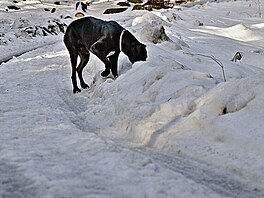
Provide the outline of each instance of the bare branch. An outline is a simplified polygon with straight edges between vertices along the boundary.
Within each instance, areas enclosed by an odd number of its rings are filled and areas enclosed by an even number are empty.
[[[221,61],[217,59],[213,56],[211,55],[212,56],[197,53],[193,54],[189,52],[185,52],[185,54],[195,56],[200,56],[212,59],[213,60],[221,67],[224,81],[226,82],[226,77],[224,69],[224,67]]]

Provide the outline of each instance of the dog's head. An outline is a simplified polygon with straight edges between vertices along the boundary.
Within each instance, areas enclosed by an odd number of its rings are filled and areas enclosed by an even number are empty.
[[[146,61],[147,57],[147,54],[146,45],[143,44],[138,41],[129,31],[125,31],[124,34],[123,47],[123,51],[128,57],[132,64],[138,61]]]
[[[147,57],[147,54],[146,45],[143,44],[139,42],[135,42],[131,44],[130,54],[129,52],[128,56],[129,60],[133,63],[137,62],[138,61],[146,61]]]

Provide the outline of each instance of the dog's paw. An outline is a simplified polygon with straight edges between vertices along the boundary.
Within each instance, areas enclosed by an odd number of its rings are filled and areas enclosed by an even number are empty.
[[[81,92],[81,89],[77,88],[74,88],[73,91],[74,94]]]
[[[113,79],[114,79],[118,78],[118,74],[117,73],[113,73]]]
[[[101,75],[102,77],[106,77],[110,74],[110,70],[106,70],[102,72]]]
[[[85,83],[80,85],[82,86],[81,87],[84,89],[86,89],[90,87]]]

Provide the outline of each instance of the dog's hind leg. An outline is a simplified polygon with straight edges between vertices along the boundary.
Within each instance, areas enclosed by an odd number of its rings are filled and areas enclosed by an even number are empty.
[[[76,77],[76,73],[77,59],[77,55],[76,51],[71,51],[70,53],[70,57],[72,68],[72,76],[71,76],[73,88],[73,93],[77,93],[82,91],[78,88]]]
[[[89,88],[89,87],[85,82],[82,75],[82,72],[84,68],[87,64],[89,60],[90,55],[89,51],[83,51],[79,53],[79,55],[81,59],[81,61],[77,68],[77,71],[79,78],[81,86],[84,89]]]

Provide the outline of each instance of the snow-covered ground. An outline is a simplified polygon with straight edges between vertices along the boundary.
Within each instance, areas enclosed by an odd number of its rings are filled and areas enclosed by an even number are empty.
[[[165,10],[143,11],[132,11],[132,6],[122,13],[117,14],[103,15],[104,9],[117,6],[117,1],[95,1],[88,8],[86,15],[116,21],[129,30],[142,42],[147,45],[148,57],[147,62],[138,62],[132,65],[124,54],[119,55],[119,77],[114,80],[112,78],[102,79],[100,75],[104,65],[93,55],[84,72],[84,77],[91,87],[78,94],[72,94],[71,71],[68,53],[62,41],[63,31],[59,26],[64,27],[73,20],[76,12],[74,1],[61,1],[59,6],[50,1],[28,0],[15,2],[4,0],[0,3],[0,180],[0,197],[146,197],[264,197],[264,86],[264,25],[263,20],[264,2],[256,0],[236,0],[211,2],[201,1],[192,5],[184,5]],[[166,41],[157,36],[163,26],[170,40]],[[237,51],[243,55],[241,60],[231,61]],[[18,6],[20,10],[5,10],[10,5]],[[46,29],[54,30],[53,35],[44,36]],[[55,12],[44,11],[44,7],[50,10],[56,8]],[[64,19],[70,15],[72,19]]]

